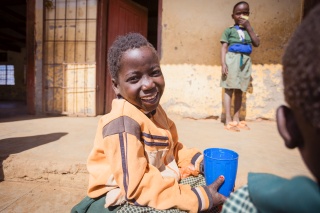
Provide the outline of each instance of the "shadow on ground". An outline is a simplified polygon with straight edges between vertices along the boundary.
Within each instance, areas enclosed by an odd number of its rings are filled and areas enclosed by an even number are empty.
[[[53,133],[41,135],[36,135],[32,136],[22,137],[7,138],[0,140],[0,181],[3,181],[4,179],[3,161],[7,158],[12,154],[14,154],[22,152],[29,149],[49,143],[59,140],[62,137],[68,134],[69,133],[63,132],[59,132],[57,133]]]

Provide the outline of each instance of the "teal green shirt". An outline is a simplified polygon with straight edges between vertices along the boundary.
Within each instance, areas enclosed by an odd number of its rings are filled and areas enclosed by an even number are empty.
[[[236,29],[232,26],[230,27],[229,27],[224,31],[220,40],[221,43],[228,43],[229,46],[238,43],[243,43],[250,44],[252,43],[251,38],[247,31],[244,28],[243,30],[245,37],[245,38],[244,42],[241,41],[238,33]]]
[[[297,176],[290,179],[285,179],[271,174],[261,173],[249,173],[248,178],[248,185],[241,187],[233,193],[231,195],[223,205],[222,213],[238,213],[242,212],[259,213],[279,212],[286,213],[309,213],[320,212],[320,186],[315,182],[309,178],[302,176]]]

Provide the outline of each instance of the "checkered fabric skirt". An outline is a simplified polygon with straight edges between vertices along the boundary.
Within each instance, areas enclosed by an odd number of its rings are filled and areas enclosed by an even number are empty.
[[[122,213],[186,213],[186,211],[184,211],[177,209],[159,210],[149,207],[142,207],[131,205],[127,203],[123,205],[117,212]],[[192,176],[189,177],[181,180],[180,183],[181,184],[187,184],[191,186],[192,187],[204,186],[206,185],[204,177],[200,174],[200,175],[196,177]],[[210,210],[204,211],[201,213],[219,213],[221,210],[221,206],[217,206],[219,207],[214,207],[214,208]]]

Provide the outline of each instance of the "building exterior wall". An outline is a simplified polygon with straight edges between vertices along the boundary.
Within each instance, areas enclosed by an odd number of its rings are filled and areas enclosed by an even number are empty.
[[[161,103],[167,112],[180,115],[184,117],[201,118],[215,117],[223,119],[222,97],[223,93],[219,83],[221,74],[220,51],[220,38],[225,28],[234,24],[231,17],[233,6],[239,1],[231,0],[203,0],[199,1],[193,0],[163,0],[162,25],[162,46],[161,65],[166,81],[166,89]],[[260,47],[254,49],[252,55],[253,68],[251,85],[248,92],[244,94],[242,117],[249,119],[263,118],[274,119],[276,107],[284,103],[283,90],[281,79],[281,56],[289,38],[301,20],[303,0],[274,0],[266,1],[248,0],[250,7],[250,22],[261,41]]]
[[[161,65],[166,81],[166,89],[161,102],[167,112],[197,119],[211,117],[223,119],[224,113],[222,105],[223,90],[219,86],[221,70],[220,59],[220,39],[223,29],[234,24],[231,16],[233,5],[239,1],[232,0],[162,0],[162,6]],[[97,11],[97,0],[78,0],[77,11],[72,3],[68,4],[66,10],[65,1],[52,0],[54,8],[49,8],[40,0],[36,0],[35,41],[35,103],[37,115],[48,111],[60,113],[69,107],[71,103],[63,103],[63,96],[67,94],[61,89],[68,80],[63,78],[63,66],[71,67],[75,64],[95,64],[95,50],[96,21],[91,20],[85,24],[89,27],[89,31],[85,32],[82,20],[78,20],[75,25],[64,20],[55,22],[47,19],[58,17],[64,19],[78,11],[76,19],[80,19],[87,14],[94,19]],[[264,118],[273,119],[276,107],[284,102],[282,91],[281,74],[281,55],[290,36],[301,20],[303,0],[272,0],[268,1],[256,0],[248,0],[251,12],[250,21],[256,33],[260,35],[261,43],[260,47],[254,49],[252,56],[253,66],[252,83],[248,91],[244,96],[243,109],[240,115],[247,119]],[[82,98],[91,101],[88,106],[78,107],[75,113],[89,114],[94,115],[93,92],[91,86],[95,84],[89,81],[90,93]],[[94,78],[94,72],[90,67],[90,76],[87,81]],[[83,43],[90,44],[85,47],[87,53],[83,54]],[[72,42],[65,42],[71,38]],[[56,42],[63,39],[62,43]],[[77,32],[73,29],[77,26]],[[55,42],[50,43],[54,38]]]

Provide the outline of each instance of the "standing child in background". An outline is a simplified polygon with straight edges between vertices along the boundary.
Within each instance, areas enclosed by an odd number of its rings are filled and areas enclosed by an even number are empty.
[[[251,44],[257,48],[261,42],[253,30],[248,19],[250,12],[249,5],[247,2],[241,1],[236,4],[233,9],[232,18],[235,22],[234,26],[226,28],[222,36],[220,42],[222,43],[221,54],[222,76],[220,86],[225,89],[224,100],[224,105],[226,116],[225,125],[225,129],[232,131],[240,131],[240,129],[249,129],[249,128],[244,121],[240,121],[239,117],[242,101],[242,93],[246,91],[250,83],[251,71],[251,60],[250,55],[252,51]],[[234,114],[232,119],[231,115],[231,102],[233,93],[234,95]]]
[[[314,177],[315,181],[305,176],[296,176],[291,179],[287,179],[270,174],[252,173],[248,174],[248,184],[236,190],[224,204],[222,212],[227,213],[249,212],[253,213],[260,212],[305,213],[311,213],[320,212],[320,107],[320,40],[320,3],[307,15],[290,40],[285,51],[282,61],[283,67],[283,72],[284,96],[288,106],[280,106],[277,111],[277,123],[279,132],[284,141],[286,147],[290,149],[298,148],[301,156],[304,162]]]
[[[223,183],[225,177],[221,176],[212,184],[206,187],[203,176],[198,174],[200,173],[203,156],[197,149],[188,149],[179,141],[175,123],[169,119],[159,103],[164,90],[165,84],[156,50],[141,34],[131,33],[124,36],[119,36],[108,51],[108,68],[112,78],[113,88],[118,98],[112,101],[112,111],[100,118],[93,147],[88,159],[87,166],[89,173],[89,179],[88,196],[79,204],[73,208],[72,212],[178,212],[182,210],[194,213],[205,210],[215,210],[217,206],[224,202],[225,197],[217,192],[218,187]]]

